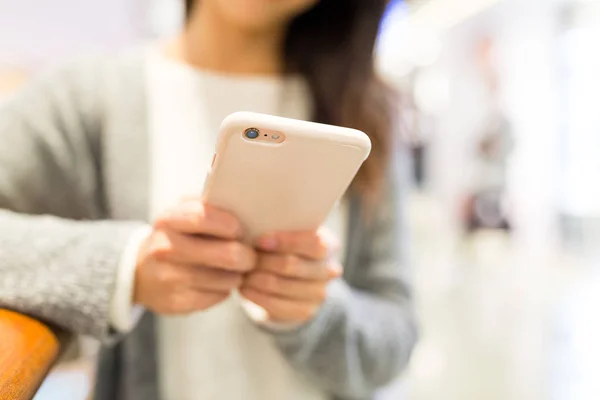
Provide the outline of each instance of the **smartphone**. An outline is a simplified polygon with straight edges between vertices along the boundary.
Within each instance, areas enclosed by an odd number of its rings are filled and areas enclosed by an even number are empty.
[[[317,229],[326,219],[331,210],[343,196],[362,164],[368,158],[372,144],[366,134],[358,130],[248,112],[230,114],[222,123],[211,168],[205,183],[203,199],[206,203],[228,211],[237,216],[245,227],[250,241],[263,234],[282,231],[301,231]]]

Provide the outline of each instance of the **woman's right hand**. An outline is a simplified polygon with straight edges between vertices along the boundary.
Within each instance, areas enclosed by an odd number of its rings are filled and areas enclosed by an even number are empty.
[[[242,226],[236,218],[225,212],[203,204],[200,200],[184,200],[176,207],[157,219],[150,234],[141,247],[138,257],[135,282],[134,303],[160,314],[184,314],[207,309],[225,300],[233,289],[239,288],[243,281],[243,275],[254,268],[256,263],[256,253],[252,248],[240,242],[242,235]]]

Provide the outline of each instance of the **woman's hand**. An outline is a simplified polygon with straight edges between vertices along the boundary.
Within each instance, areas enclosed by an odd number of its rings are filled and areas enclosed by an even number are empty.
[[[239,288],[243,281],[243,275],[254,268],[256,264],[256,252],[239,241],[242,235],[242,227],[236,218],[220,210],[204,205],[198,200],[186,200],[157,220],[150,235],[142,246],[139,253],[136,273],[134,302],[160,314],[183,314],[206,309],[225,300],[233,289]]]
[[[257,247],[260,251],[258,258],[257,268],[248,274],[242,287],[241,294],[247,299],[262,307],[269,315],[271,322],[302,323],[311,319],[317,312],[327,296],[327,286],[330,281],[341,276],[343,268],[336,262],[331,260],[331,254],[337,247],[332,239],[324,232],[301,232],[297,233],[280,233],[264,237],[258,241]]]

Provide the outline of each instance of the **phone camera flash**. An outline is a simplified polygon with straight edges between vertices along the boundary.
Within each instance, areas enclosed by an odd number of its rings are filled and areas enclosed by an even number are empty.
[[[280,135],[278,134],[273,134],[272,137],[273,140],[278,140],[280,139]]]

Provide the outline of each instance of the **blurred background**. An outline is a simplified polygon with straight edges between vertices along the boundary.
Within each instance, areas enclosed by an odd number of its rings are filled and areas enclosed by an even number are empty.
[[[600,257],[600,110],[600,0],[393,0],[381,30],[377,59],[383,77],[402,91],[403,136],[412,148],[415,181],[408,203],[417,304],[422,336],[409,368],[390,392],[392,398],[412,400],[591,400],[600,398]],[[183,10],[179,0],[0,0],[0,103],[39,71],[83,54],[112,51],[172,34],[181,25]],[[51,376],[35,399],[84,399],[89,391],[94,344],[85,341]]]

